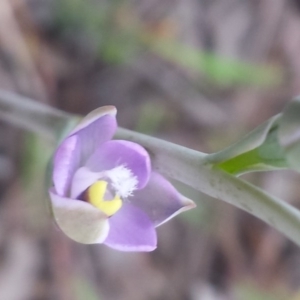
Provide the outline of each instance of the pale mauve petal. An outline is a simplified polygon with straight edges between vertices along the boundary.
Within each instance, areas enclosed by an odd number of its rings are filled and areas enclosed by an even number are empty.
[[[112,140],[114,141],[109,141],[99,146],[92,156],[88,160],[85,166],[92,171],[99,172],[112,169],[118,166],[123,165],[127,168],[137,177],[138,183],[137,188],[140,189],[144,187],[148,182],[151,170],[150,157],[146,150],[141,146],[135,143],[129,141],[117,140]]]
[[[53,163],[53,183],[56,191],[58,195],[62,196],[66,196],[71,182],[72,177],[78,165],[80,157],[78,150],[78,140],[77,136],[71,136],[63,141],[57,150],[54,156]]]
[[[78,135],[81,156],[80,167],[85,165],[88,158],[104,143],[112,139],[117,127],[117,124],[115,116],[109,115],[105,115],[98,119],[93,122],[86,127],[76,132],[77,137]]]
[[[157,242],[157,238],[155,229],[153,224],[148,217],[143,211],[136,207],[128,203],[124,203],[121,209],[114,215],[109,219],[110,229],[107,238],[103,243],[115,249],[123,251],[152,251],[156,248]]]
[[[84,165],[84,163],[99,146],[113,137],[117,126],[116,117],[116,109],[111,106],[107,106],[95,110],[86,116],[81,122],[62,142],[58,147],[54,156],[53,173],[53,182],[58,194],[63,196],[67,196],[70,188],[71,179],[78,168]]]
[[[135,191],[133,196],[128,199],[132,204],[138,207],[144,211],[155,225],[158,226],[162,224],[178,214],[182,212],[190,209],[196,207],[195,203],[191,200],[185,197],[178,192],[169,181],[159,174],[153,171],[147,185],[144,189]]]
[[[79,143],[81,155],[81,159],[80,166],[82,166],[91,154],[96,150],[98,146],[107,141],[111,140],[116,130],[117,126],[116,115],[117,111],[114,106],[104,106],[94,110],[84,117],[80,122],[69,134],[69,136],[73,135],[77,135],[79,138]]]
[[[116,117],[117,111],[115,107],[113,106],[103,106],[94,110],[85,116],[69,134],[69,136],[74,134],[77,133],[83,129],[84,129],[93,123],[101,118],[106,115],[109,115],[113,117],[114,118]]]
[[[102,173],[100,172],[93,172],[89,170],[89,169],[85,167],[80,167],[75,173],[72,180],[70,194],[70,198],[75,199],[77,199],[83,192],[100,178],[101,178]]]
[[[90,204],[86,202],[63,197],[60,196],[55,193],[54,188],[49,190],[51,201],[53,214],[57,224],[64,233],[72,239],[80,243],[89,244],[102,243],[107,237],[109,230],[109,223],[106,215]]]

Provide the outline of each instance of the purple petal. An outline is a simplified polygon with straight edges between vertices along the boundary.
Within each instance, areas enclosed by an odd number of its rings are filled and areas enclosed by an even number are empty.
[[[85,167],[80,167],[75,173],[73,177],[72,184],[71,182],[70,196],[72,199],[76,199],[90,186],[100,178],[101,178],[101,173],[98,173],[90,171],[89,169]]]
[[[79,136],[79,143],[81,155],[81,162],[80,166],[83,166],[87,160],[95,151],[99,146],[112,138],[115,132],[117,125],[115,117],[116,116],[106,115],[99,119],[90,124],[90,125],[79,131],[75,134]]]
[[[135,143],[127,141],[119,140],[115,140],[113,141],[109,141],[101,145],[90,158],[86,163],[86,167],[95,172],[98,172],[112,169],[118,166],[123,165],[132,171],[133,174],[137,177],[138,181],[138,188],[140,189],[144,187],[148,182],[151,170],[150,159],[149,155],[145,149],[139,145]]]
[[[100,119],[104,116],[109,115],[115,118],[117,112],[115,107],[113,106],[104,106],[94,110],[85,116],[75,128],[70,132],[69,136],[79,132],[80,131],[86,128],[90,125],[96,121]],[[109,140],[110,138],[106,139]]]
[[[121,209],[114,215],[109,219],[110,229],[109,233],[104,243],[105,244],[115,249],[125,251],[151,251],[155,249],[157,244],[157,239],[155,229],[153,224],[145,213],[138,208],[128,203],[124,203]]]
[[[86,116],[82,120],[68,136],[77,135],[79,139],[78,145],[81,149],[82,155],[82,160],[85,161],[95,150],[98,146],[112,138],[116,130],[117,125],[116,118],[116,108],[112,106],[103,106],[91,112]]]
[[[142,209],[149,217],[156,227],[162,224],[170,219],[176,215],[184,211],[195,207],[195,203],[191,200],[186,198],[182,195],[173,187],[171,183],[162,176],[156,172],[152,172],[149,181],[147,185],[144,189],[135,191],[133,196],[129,200],[132,204]]]
[[[78,146],[78,140],[77,136],[71,136],[63,141],[57,150],[54,156],[53,165],[53,181],[55,189],[58,195],[65,196],[67,195],[68,188],[69,188],[72,176],[75,171],[78,164],[79,159]]]
[[[113,136],[117,126],[115,115],[116,111],[114,107],[106,106],[96,110],[87,115],[81,122],[68,136],[59,146],[54,156],[53,175],[53,180],[56,190],[59,195],[67,196],[70,187],[71,179],[78,168],[81,167],[91,154],[103,143],[111,139]]]
[[[57,224],[64,233],[72,239],[78,242],[86,244],[101,243],[106,239],[109,229],[109,223],[106,215],[98,209],[86,202],[59,196],[55,192],[53,188],[49,190],[51,201],[53,214]]]

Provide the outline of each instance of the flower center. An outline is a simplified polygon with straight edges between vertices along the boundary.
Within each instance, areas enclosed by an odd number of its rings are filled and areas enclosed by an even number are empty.
[[[108,182],[103,180],[101,180],[96,182],[88,188],[87,193],[87,197],[89,202],[96,207],[102,211],[108,216],[111,216],[115,214],[122,206],[122,201],[117,193],[114,198],[110,200],[106,200],[104,199],[106,194],[108,193],[107,188]]]
[[[110,170],[103,172],[101,179],[92,184],[87,190],[87,199],[89,203],[90,203],[102,211],[108,216],[114,215],[122,206],[122,199],[129,197],[137,187],[138,182],[136,177],[132,174],[131,170],[130,170],[123,165],[121,165]]]
[[[106,171],[104,176],[108,178],[111,183],[112,187],[121,198],[126,198],[132,195],[133,191],[136,190],[138,182],[136,177],[132,174],[131,170],[125,167],[127,166],[124,165],[120,165],[110,170]]]

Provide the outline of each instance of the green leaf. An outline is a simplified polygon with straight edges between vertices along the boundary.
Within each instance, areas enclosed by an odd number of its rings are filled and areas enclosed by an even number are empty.
[[[271,129],[276,123],[280,115],[278,115],[271,118],[267,121],[259,126],[249,133],[233,144],[226,148],[218,152],[207,155],[207,161],[214,164],[221,163],[229,160],[247,152],[249,152],[263,144],[267,136]]]
[[[279,122],[279,132],[278,134],[279,142],[283,150],[289,165],[293,169],[300,172],[300,97],[297,97],[286,107]]]
[[[288,167],[284,151],[278,140],[279,121],[282,115],[278,115],[273,117],[255,129],[237,142],[225,149],[216,153],[207,156],[207,162],[231,174],[237,175],[248,172],[276,170]]]

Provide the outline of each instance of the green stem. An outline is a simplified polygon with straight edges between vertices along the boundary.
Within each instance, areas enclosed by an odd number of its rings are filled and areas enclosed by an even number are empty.
[[[163,174],[186,184],[212,197],[225,201],[254,215],[284,234],[300,246],[300,212],[295,208],[289,204],[240,179],[233,176],[217,168],[213,168],[206,160],[206,154],[164,141],[131,131],[120,128],[117,133],[117,137],[138,143],[145,147],[151,155],[154,169]]]
[[[285,202],[240,179],[229,174],[216,167],[213,168],[209,159],[209,155],[168,142],[131,131],[125,129],[119,128],[116,134],[116,138],[126,139],[140,144],[148,150],[152,158],[153,168],[159,172],[165,175],[180,181],[192,187],[213,197],[223,200],[256,216],[280,231],[300,246],[300,212],[292,206]],[[20,127],[40,134],[56,142],[62,132],[78,121],[78,116],[72,115],[47,106],[30,99],[6,92],[0,90],[0,119],[7,121]]]
[[[67,127],[72,126],[70,123],[74,124],[75,119],[78,120],[78,116],[72,115],[38,102],[11,92],[0,90],[0,119],[1,119],[13,125],[39,134],[45,138],[50,140],[56,143],[62,133]]]

